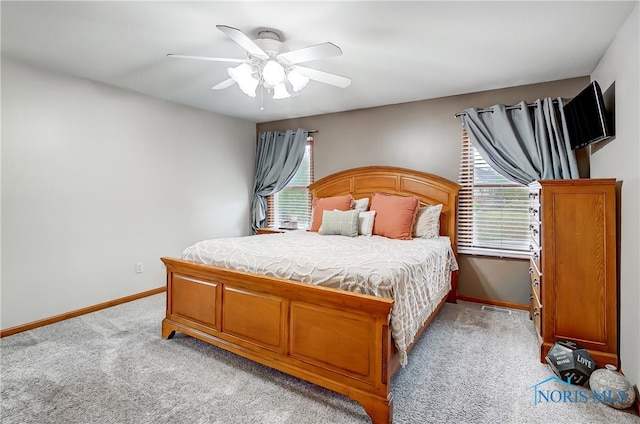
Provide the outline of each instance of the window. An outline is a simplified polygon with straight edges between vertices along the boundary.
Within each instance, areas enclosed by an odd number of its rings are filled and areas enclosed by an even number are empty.
[[[313,157],[313,138],[309,137],[307,143],[304,158],[298,170],[290,182],[280,192],[267,197],[267,227],[282,227],[284,222],[292,221],[297,219],[297,228],[302,229],[306,229],[310,227],[311,221],[311,197],[307,187],[310,183],[314,182]]]
[[[505,178],[488,165],[472,145],[465,130],[463,130],[462,152],[459,181],[462,186],[459,197],[458,248],[460,253],[519,258],[526,258],[530,256],[529,208],[528,187]]]

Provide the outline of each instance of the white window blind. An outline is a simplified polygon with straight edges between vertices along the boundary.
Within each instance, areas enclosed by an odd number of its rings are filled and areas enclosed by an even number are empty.
[[[297,228],[302,229],[306,229],[310,227],[311,219],[311,197],[307,186],[314,181],[313,156],[313,139],[309,137],[306,147],[304,158],[298,170],[290,182],[280,192],[267,197],[267,227],[277,228],[283,227],[285,222],[297,220]]]
[[[459,197],[458,249],[460,253],[519,258],[528,258],[530,241],[529,222],[529,189],[525,186],[511,181],[498,173],[488,165],[472,145],[465,130],[463,129],[462,151],[459,178],[459,182],[462,186]]]

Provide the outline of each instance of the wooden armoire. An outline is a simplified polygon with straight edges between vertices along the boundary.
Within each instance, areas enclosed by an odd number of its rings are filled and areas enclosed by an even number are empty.
[[[576,179],[572,180],[541,180],[530,185],[530,205],[531,257],[530,262],[531,300],[530,311],[540,344],[540,360],[544,363],[546,354],[557,340],[568,339],[576,342],[586,348],[599,367],[609,364],[619,367],[618,346],[618,290],[616,264],[616,244],[617,240],[616,217],[616,179]]]

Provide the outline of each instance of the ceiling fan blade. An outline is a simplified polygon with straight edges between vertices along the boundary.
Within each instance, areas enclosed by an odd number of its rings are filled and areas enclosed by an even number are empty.
[[[276,56],[279,58],[284,59],[291,64],[295,64],[314,60],[342,55],[341,49],[333,43],[328,42],[283,53]]]
[[[236,83],[232,78],[230,78],[228,79],[223,81],[212,87],[213,90],[219,90],[227,88],[231,86]]]
[[[230,27],[225,25],[216,25],[216,27],[224,33],[230,38],[244,48],[250,54],[259,58],[264,59],[268,59],[269,57],[265,51],[260,48],[257,44],[241,31],[235,28]]]
[[[343,88],[349,87],[351,83],[351,79],[346,77],[335,74],[325,72],[310,68],[299,66],[293,67],[302,74],[310,79]]]
[[[198,56],[183,55],[175,54],[167,54],[167,57],[176,58],[192,59],[210,61],[222,62],[237,63],[241,63],[245,61],[245,59],[225,58]]]

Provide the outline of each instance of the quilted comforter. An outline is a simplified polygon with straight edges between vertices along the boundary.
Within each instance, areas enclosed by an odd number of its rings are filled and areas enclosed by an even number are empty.
[[[394,303],[391,316],[391,329],[394,342],[400,354],[400,361],[403,366],[407,364],[407,349],[414,339],[420,327],[451,289],[451,271],[458,269],[449,238],[400,240],[377,236],[348,237],[336,235],[321,235],[315,232],[299,231],[290,231],[285,233],[205,240],[196,243],[184,250],[181,259],[257,274],[266,275],[393,299]]]

